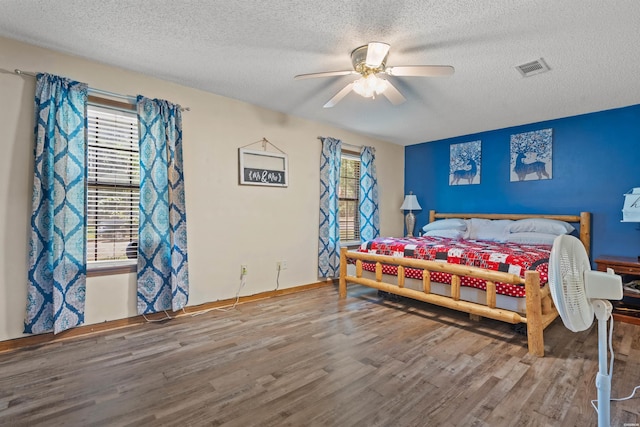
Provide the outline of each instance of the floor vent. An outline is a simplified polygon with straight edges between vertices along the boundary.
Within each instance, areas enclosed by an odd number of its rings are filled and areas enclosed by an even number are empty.
[[[540,59],[520,65],[515,67],[520,73],[523,77],[527,77],[549,71],[549,68],[542,58]]]

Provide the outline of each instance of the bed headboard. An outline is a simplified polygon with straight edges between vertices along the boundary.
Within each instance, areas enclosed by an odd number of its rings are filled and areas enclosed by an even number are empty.
[[[460,213],[440,213],[430,209],[429,218],[430,223],[437,219],[456,218],[467,219],[472,218],[495,219],[507,219],[516,220],[530,218],[541,218],[552,219],[579,224],[578,230],[580,239],[584,246],[588,255],[590,256],[590,244],[591,238],[590,234],[591,226],[591,212],[582,212],[578,215],[533,214],[482,214]]]

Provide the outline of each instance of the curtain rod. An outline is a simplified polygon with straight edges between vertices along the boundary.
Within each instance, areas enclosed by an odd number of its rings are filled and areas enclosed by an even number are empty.
[[[342,142],[342,146],[348,149],[350,149],[359,151],[364,147],[362,146],[361,146],[349,144]],[[325,137],[319,136],[316,138],[322,141]]]
[[[342,142],[342,146],[348,149],[350,149],[356,151],[361,151],[364,146],[362,145],[355,145],[349,144]],[[316,138],[322,141],[325,137],[319,136]],[[371,146],[369,147],[375,154],[375,147]]]
[[[88,89],[89,93],[97,94],[100,95],[113,97],[126,100],[129,104],[136,104],[137,97],[129,95],[124,95],[113,92],[103,90],[90,87]],[[31,77],[37,77],[36,73],[23,71],[19,69],[15,69],[14,72],[19,75],[25,75]],[[190,107],[181,107],[181,111],[190,111]]]

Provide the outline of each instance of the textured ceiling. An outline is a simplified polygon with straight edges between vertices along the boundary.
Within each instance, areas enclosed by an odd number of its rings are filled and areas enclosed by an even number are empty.
[[[327,1],[307,0],[251,1],[101,0],[1,0],[0,35],[136,71],[292,115],[310,119],[404,145],[640,103],[640,30],[640,0],[467,0]],[[294,81],[295,74],[351,69],[350,51],[370,41],[383,41],[392,45],[387,65],[454,65],[456,73],[448,78],[388,77],[408,100],[395,108],[386,98],[364,99],[352,92],[331,110],[321,106],[355,77],[351,76]],[[515,66],[543,57],[552,71],[525,79],[516,71]]]

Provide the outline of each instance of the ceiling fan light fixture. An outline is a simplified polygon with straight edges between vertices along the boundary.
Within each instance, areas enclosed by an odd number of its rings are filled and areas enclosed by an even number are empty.
[[[366,98],[373,96],[373,92],[369,87],[364,77],[360,78],[354,82],[353,87],[353,91],[362,96]]]
[[[377,82],[375,92],[376,90],[376,94],[380,94],[384,92],[387,88],[388,87],[388,83],[386,79],[378,78],[377,77]]]
[[[377,94],[379,95],[385,91],[388,86],[388,82],[384,79],[378,78],[374,74],[370,74],[365,77],[364,76],[354,82],[353,87],[353,91],[362,96],[366,98],[370,98]]]
[[[390,45],[382,42],[371,42],[366,45],[359,46],[350,53],[353,70],[332,71],[295,75],[296,80],[321,77],[334,77],[350,75],[360,75],[358,79],[347,84],[322,107],[327,108],[333,107],[352,91],[365,98],[373,98],[377,95],[383,94],[394,106],[404,103],[406,99],[394,85],[392,81],[377,77],[384,74],[401,77],[425,77],[448,76],[454,73],[453,66],[441,65],[395,66],[391,67],[386,66]]]

